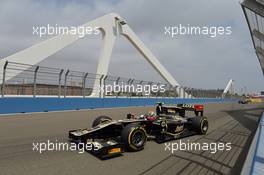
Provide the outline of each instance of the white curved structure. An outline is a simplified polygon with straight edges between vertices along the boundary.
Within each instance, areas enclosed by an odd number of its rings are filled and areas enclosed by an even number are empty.
[[[110,13],[110,14],[103,16],[85,24],[80,27],[91,27],[93,28],[98,27],[102,34],[102,41],[103,41],[99,57],[99,62],[97,68],[97,74],[106,75],[108,71],[109,63],[115,42],[118,35],[122,35],[126,37],[153,67],[168,83],[174,87],[179,87],[179,84],[152,53],[136,35],[126,23],[119,15],[114,13]],[[46,58],[54,54],[58,51],[78,40],[79,38],[78,34],[63,34],[44,41],[16,53],[5,58],[0,60],[0,65],[2,68],[6,61],[28,64],[34,65],[40,62]],[[99,96],[98,86],[100,85],[100,80],[96,80],[94,86],[94,90],[91,96]],[[15,76],[24,70],[19,71],[12,76]],[[179,95],[179,88],[177,88],[178,93]],[[7,80],[13,77],[8,77]]]
[[[232,79],[230,79],[227,85],[224,90],[223,95],[222,93],[222,98],[225,98],[225,96],[228,92],[229,90],[230,92],[230,94],[234,94],[234,80]]]

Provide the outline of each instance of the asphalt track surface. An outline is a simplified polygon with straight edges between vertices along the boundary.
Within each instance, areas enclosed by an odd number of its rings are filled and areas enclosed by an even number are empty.
[[[117,119],[121,119],[129,112],[133,112],[139,114],[149,112],[153,107],[122,108],[79,111],[48,113],[23,114],[17,115],[0,116],[0,175],[34,175],[39,174],[43,175],[58,174],[81,174],[90,175],[113,174],[142,174],[146,175],[157,174],[228,174],[239,174],[241,170],[251,142],[253,138],[261,113],[264,111],[263,104],[258,104],[242,105],[229,103],[223,104],[212,104],[205,105],[205,114],[208,118],[210,127],[207,135],[197,135],[181,139],[181,142],[194,142],[201,143],[224,142],[231,142],[232,149],[229,151],[219,151],[214,154],[209,151],[176,151],[172,154],[167,149],[165,152],[165,145],[156,143],[152,141],[147,142],[145,149],[139,152],[131,152],[125,153],[121,156],[103,161],[86,152],[81,154],[76,151],[48,151],[41,153],[32,150],[32,142],[45,142],[49,139],[54,141],[67,142],[67,138],[68,130],[89,127],[94,118],[99,115],[107,115]],[[168,143],[180,143],[179,139]]]

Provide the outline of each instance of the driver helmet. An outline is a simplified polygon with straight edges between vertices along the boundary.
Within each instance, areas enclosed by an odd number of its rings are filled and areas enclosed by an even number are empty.
[[[161,106],[165,103],[161,102],[158,102],[156,104],[159,106]]]
[[[154,111],[150,111],[147,115],[146,118],[149,120],[155,120],[156,119],[156,115]]]

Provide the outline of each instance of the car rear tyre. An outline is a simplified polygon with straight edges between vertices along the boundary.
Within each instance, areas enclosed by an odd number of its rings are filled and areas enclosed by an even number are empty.
[[[128,124],[122,131],[121,136],[121,140],[125,145],[125,146],[128,150],[135,151],[139,151],[143,149],[147,139],[146,131],[139,125],[135,124]]]
[[[197,116],[193,118],[192,119],[192,125],[195,131],[196,131],[200,134],[206,134],[209,126],[207,118],[202,116]]]
[[[100,126],[99,125],[111,122],[112,120],[112,118],[107,116],[99,116],[97,117],[96,118],[93,122],[92,125],[92,127]]]

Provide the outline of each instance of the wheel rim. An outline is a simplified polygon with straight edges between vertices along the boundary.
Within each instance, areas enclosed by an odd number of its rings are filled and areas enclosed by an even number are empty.
[[[208,129],[208,121],[207,120],[203,120],[202,124],[201,125],[201,129],[203,133],[206,133]]]
[[[141,131],[136,131],[133,135],[132,139],[131,137],[131,142],[134,146],[139,147],[143,146],[145,142],[145,134]]]

